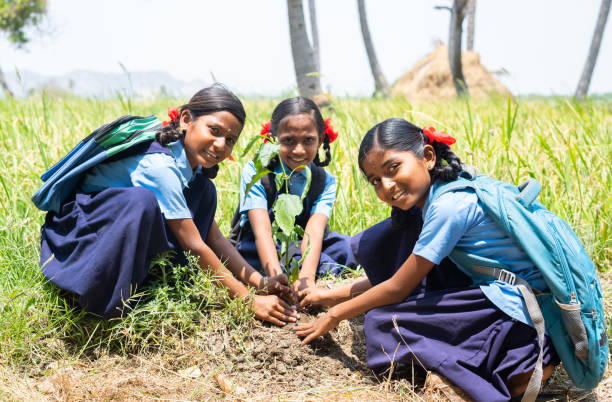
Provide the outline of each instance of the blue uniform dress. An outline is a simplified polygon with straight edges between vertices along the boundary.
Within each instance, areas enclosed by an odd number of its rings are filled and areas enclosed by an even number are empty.
[[[350,246],[350,237],[336,232],[331,232],[326,234],[323,240],[320,258],[315,276],[320,277],[326,274],[340,275],[346,267],[355,268],[357,263]],[[240,202],[241,226],[245,225],[248,220],[248,211],[252,209],[262,209],[267,210],[268,204],[264,187],[260,180],[255,183],[245,198],[246,187],[256,172],[253,162],[249,161],[245,166],[242,173],[240,185]],[[312,214],[321,213],[329,218],[336,196],[336,178],[325,170],[326,179],[323,191],[311,206],[307,196],[305,199],[305,209],[301,215],[296,218],[296,223],[304,227]],[[262,274],[264,273],[257,251],[253,234],[250,232],[238,243],[237,248],[246,261]],[[289,190],[291,194],[301,195],[306,183],[306,171],[293,173],[289,183]],[[282,172],[283,167],[279,163],[274,169],[275,173]],[[273,218],[273,211],[268,211],[272,220]],[[298,252],[295,257],[299,259],[301,254]],[[276,249],[280,249],[279,244]]]
[[[194,172],[190,167],[181,143],[175,142],[165,147],[154,141],[128,150],[109,161],[95,166],[83,176],[79,190],[63,203],[59,213],[51,212],[47,214],[41,235],[41,263],[43,274],[55,285],[78,296],[79,305],[87,311],[106,318],[121,316],[129,298],[145,280],[151,260],[159,253],[169,250],[181,251],[177,241],[166,224],[166,219],[192,218],[204,241],[214,219],[217,201],[215,186],[198,165]],[[182,253],[178,252],[179,260],[183,259]]]
[[[482,256],[501,260],[536,288],[546,291],[546,286],[539,273],[522,250],[513,243],[485,214],[475,194],[469,189],[444,194],[431,203],[431,193],[426,205],[426,214],[416,207],[409,211],[406,226],[400,229],[394,229],[389,218],[352,238],[352,246],[359,262],[365,269],[369,279],[375,285],[391,277],[412,252],[437,264],[412,294],[404,302],[373,309],[366,314],[364,327],[368,365],[377,371],[390,367],[390,356],[395,352],[395,363],[409,363],[414,359],[415,366],[421,364],[428,370],[439,372],[465,391],[476,401],[506,401],[510,399],[510,393],[505,384],[514,376],[530,372],[534,367],[539,351],[537,335],[528,316],[523,300],[515,287],[498,281],[475,282],[447,257],[454,247]],[[547,335],[544,344],[544,365],[557,364],[559,360]]]

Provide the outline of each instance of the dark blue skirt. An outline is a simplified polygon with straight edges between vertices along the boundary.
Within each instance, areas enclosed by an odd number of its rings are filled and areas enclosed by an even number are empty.
[[[151,260],[162,251],[177,250],[178,262],[184,262],[183,253],[176,239],[168,228],[152,191],[139,187],[111,188],[92,194],[77,193],[62,205],[60,213],[48,212],[41,233],[41,263],[43,274],[55,285],[78,296],[78,303],[84,310],[106,318],[121,316],[128,305],[127,300],[145,280]],[[206,239],[216,211],[216,190],[212,181],[199,172],[190,183],[190,187],[184,189],[184,195],[202,239]]]
[[[335,232],[330,232],[325,236],[323,240],[320,258],[316,274],[316,279],[329,274],[338,276],[347,268],[357,268],[357,262],[351,249],[351,237]],[[255,241],[252,235],[250,234],[239,242],[236,248],[249,264],[259,272],[265,274],[257,252]],[[299,259],[301,256],[301,252],[297,251],[295,258]],[[280,245],[277,245],[277,251],[280,251]]]
[[[411,364],[440,373],[466,392],[474,401],[506,401],[510,399],[510,393],[506,385],[511,378],[517,375],[529,373],[534,368],[539,351],[537,333],[532,327],[512,319],[488,300],[480,288],[471,286],[471,280],[456,267],[448,258],[431,270],[424,280],[406,300],[400,303],[376,308],[366,313],[364,326],[368,366],[379,373],[385,370],[393,363]],[[398,230],[392,229],[390,218],[355,236],[351,242],[354,252],[373,285],[390,278],[411,253],[421,228],[420,212],[416,210],[411,226]],[[550,340],[547,336],[544,343],[543,365],[558,364],[559,360]]]

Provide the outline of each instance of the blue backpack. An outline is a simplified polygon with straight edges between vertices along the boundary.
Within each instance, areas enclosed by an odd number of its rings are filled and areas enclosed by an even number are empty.
[[[570,378],[579,388],[592,389],[601,381],[607,366],[609,347],[606,330],[602,291],[596,269],[574,232],[566,222],[546,209],[537,199],[541,189],[540,184],[533,178],[518,187],[486,176],[463,171],[457,180],[439,185],[433,195],[433,200],[446,192],[469,188],[474,190],[486,214],[523,249],[542,274],[551,292],[542,293],[534,289],[522,278],[513,273],[502,263],[454,249],[450,256],[461,268],[477,278],[503,281],[518,287],[524,298],[528,312],[538,333],[540,354],[523,400],[535,400],[540,387],[542,376],[542,349],[545,327]]]

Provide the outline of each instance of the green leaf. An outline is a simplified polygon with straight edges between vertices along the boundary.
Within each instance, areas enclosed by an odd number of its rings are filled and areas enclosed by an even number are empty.
[[[256,169],[263,168],[267,167],[271,159],[278,154],[280,146],[271,142],[266,142],[261,145],[257,151],[253,159]]]
[[[264,176],[272,172],[268,169],[266,168],[262,168],[264,169],[257,171],[256,175],[255,175],[247,185],[245,191],[245,200],[250,191],[254,184]]]
[[[247,144],[241,155],[241,157],[244,157],[249,151],[252,147],[261,137],[260,135],[256,135],[251,138]]]
[[[312,174],[311,169],[307,167],[305,167],[306,176],[307,180],[301,196],[301,200],[303,201],[307,195],[311,184]]]
[[[296,195],[283,193],[278,196],[273,208],[275,215],[275,221],[277,221],[280,228],[287,236],[290,236],[294,229],[295,221],[295,217],[301,213],[303,208],[302,202],[299,196]]]
[[[288,278],[288,284],[290,285],[296,281],[298,281],[297,280],[299,276],[299,271],[300,271],[298,262],[294,262],[289,273]]]

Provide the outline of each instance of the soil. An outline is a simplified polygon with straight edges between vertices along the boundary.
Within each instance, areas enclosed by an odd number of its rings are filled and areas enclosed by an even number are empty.
[[[41,368],[35,368],[26,376],[19,376],[0,369],[0,400],[5,396],[21,400],[71,401],[76,400],[224,400],[414,400],[449,401],[462,400],[451,386],[433,378],[426,383],[427,373],[423,370],[400,366],[394,369],[390,379],[389,372],[378,378],[366,367],[362,316],[342,323],[337,328],[308,346],[300,347],[300,340],[287,327],[279,328],[255,322],[245,339],[239,340],[231,330],[208,336],[201,334],[186,340],[180,349],[158,354],[119,356],[83,357],[75,362],[52,362]],[[540,400],[612,400],[612,378],[606,378],[595,392],[574,389],[562,369],[559,368],[543,389]],[[303,314],[302,320],[307,321],[313,317]]]

